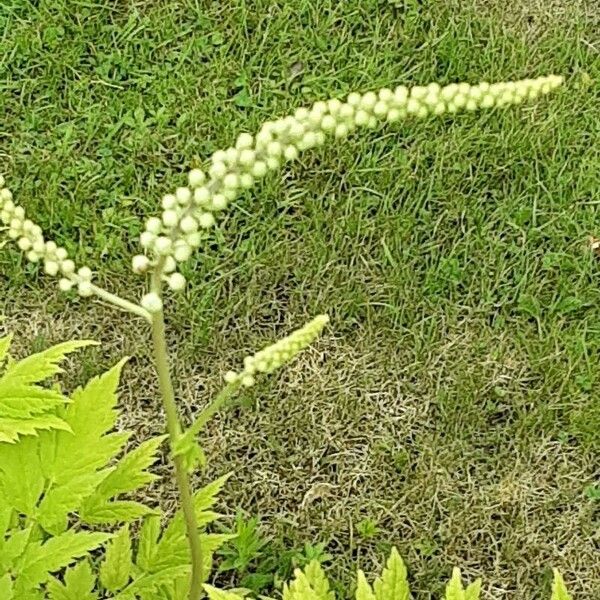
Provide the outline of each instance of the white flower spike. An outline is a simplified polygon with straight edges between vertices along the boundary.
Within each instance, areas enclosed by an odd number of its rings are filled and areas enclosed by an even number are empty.
[[[465,110],[473,110],[523,102],[549,92],[563,83],[563,77],[552,75],[535,79],[491,84],[484,82],[474,85],[464,83],[441,86],[437,83],[409,88],[401,85],[393,89],[385,88],[376,92],[350,93],[345,101],[335,98],[326,102],[320,101],[308,108],[298,108],[292,116],[266,122],[255,136],[245,133],[239,135],[234,147],[213,152],[208,174],[200,169],[192,169],[188,176],[189,187],[178,188],[175,193],[166,195],[162,201],[162,218],[150,218],[139,241],[150,254],[153,262],[161,256],[173,256],[179,263],[188,259],[191,252],[181,249],[181,241],[196,248],[200,242],[192,243],[187,236],[196,234],[196,228],[205,229],[214,226],[217,213],[224,211],[239,195],[272,170],[279,169],[283,161],[296,160],[302,151],[324,144],[328,136],[340,139],[346,137],[358,127],[372,128],[381,123],[392,123],[407,117],[420,118]]]

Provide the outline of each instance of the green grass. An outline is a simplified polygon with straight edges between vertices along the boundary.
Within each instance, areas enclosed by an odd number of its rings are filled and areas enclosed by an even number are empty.
[[[208,438],[213,473],[236,469],[228,500],[261,517],[276,542],[293,548],[326,540],[338,579],[347,578],[355,559],[368,569],[393,542],[407,558],[418,599],[440,591],[453,563],[470,575],[484,574],[485,598],[533,597],[548,584],[547,566],[561,567],[576,594],[591,598],[600,575],[597,556],[598,511],[583,492],[600,477],[600,405],[597,358],[600,347],[600,269],[587,237],[600,234],[599,31],[594,9],[568,12],[533,29],[502,17],[502,3],[407,2],[405,10],[372,0],[81,2],[4,0],[0,15],[0,166],[15,194],[40,223],[83,262],[97,268],[107,285],[130,294],[128,258],[136,251],[141,218],[156,211],[159,197],[185,180],[184,172],[264,121],[325,97],[404,83],[501,80],[556,73],[567,75],[567,89],[526,107],[412,122],[356,136],[311,153],[240,200],[187,270],[192,282],[184,300],[174,303],[171,321],[188,417],[207,376],[238,363],[245,354],[320,312],[329,311],[333,322],[324,340],[295,367],[257,387],[258,408],[229,414],[216,423]],[[48,338],[71,331],[114,340],[113,327],[125,327],[128,351],[145,356],[134,329],[119,316],[103,331],[90,320],[98,314],[77,301],[49,292],[44,278],[14,252],[1,251],[0,269],[8,321]],[[138,410],[150,393],[131,386],[131,402]],[[322,482],[332,487],[302,506],[304,496]],[[377,533],[364,539],[355,531],[367,522],[377,523]],[[88,368],[98,369],[98,354]]]

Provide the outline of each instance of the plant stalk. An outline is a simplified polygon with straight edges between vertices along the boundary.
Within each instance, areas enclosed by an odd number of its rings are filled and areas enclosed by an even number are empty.
[[[147,321],[152,322],[152,315],[142,307],[137,304],[131,302],[111,293],[104,289],[95,285],[92,285],[92,290],[95,295],[100,298],[122,309],[142,317]]]
[[[204,567],[204,555],[198,531],[198,524],[195,512],[190,480],[184,464],[184,457],[181,455],[173,457],[177,487],[179,491],[180,505],[183,513],[191,556],[191,580],[188,600],[199,600],[202,592],[202,584],[205,578]],[[171,449],[173,449],[176,441],[181,434],[181,428],[169,366],[165,333],[164,314],[162,310],[152,315],[152,333],[155,364],[159,381],[160,390],[167,421],[167,428]],[[158,265],[153,275],[152,290],[161,296],[160,276],[163,269]]]

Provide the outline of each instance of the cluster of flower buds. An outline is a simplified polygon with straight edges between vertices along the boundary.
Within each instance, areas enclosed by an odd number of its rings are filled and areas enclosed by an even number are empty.
[[[410,116],[422,118],[428,116],[519,103],[549,92],[561,84],[564,79],[557,75],[513,82],[468,84],[464,83],[441,86],[436,83],[408,88],[404,86],[361,94],[351,92],[345,101],[334,99],[316,102],[311,108],[299,108],[293,115],[265,123],[255,136],[245,133],[240,134],[234,146],[213,153],[207,172],[194,168],[189,174],[189,184],[162,198],[162,216],[149,219],[139,241],[147,253],[133,258],[133,270],[141,274],[160,263],[164,279],[172,290],[182,290],[186,280],[176,271],[178,263],[187,260],[201,242],[201,232],[213,226],[216,222],[215,215],[226,208],[242,191],[248,189],[269,172],[280,168],[283,162],[296,159],[302,151],[325,144],[328,135],[342,139],[358,127],[374,127],[383,122],[394,122]]]
[[[26,218],[25,210],[22,206],[15,204],[11,191],[5,187],[5,179],[0,175],[0,220],[7,228],[9,238],[15,241],[20,249],[25,252],[28,260],[35,263],[42,262],[46,274],[59,277],[59,288],[63,291],[69,291],[75,286],[80,296],[89,296],[93,293],[92,278],[92,272],[87,266],[77,269],[75,264],[68,256],[66,249],[59,246],[54,242],[45,240],[40,226]]]
[[[319,315],[301,328],[271,345],[251,356],[247,356],[244,360],[244,370],[239,373],[228,371],[225,375],[225,382],[230,383],[240,380],[243,386],[249,387],[254,384],[254,374],[259,373],[270,373],[291,360],[315,340],[329,321],[329,317],[325,315]]]

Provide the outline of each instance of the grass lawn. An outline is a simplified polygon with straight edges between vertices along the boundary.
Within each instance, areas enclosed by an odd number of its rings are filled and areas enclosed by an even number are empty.
[[[600,599],[600,502],[586,497],[585,490],[600,481],[600,257],[590,249],[589,236],[600,236],[600,21],[594,0],[485,1],[407,0],[397,8],[382,0],[153,0],[149,1],[3,0],[0,16],[0,168],[19,202],[81,262],[98,270],[105,285],[135,299],[142,288],[131,290],[129,266],[144,215],[156,213],[159,197],[185,182],[185,173],[244,131],[255,132],[263,121],[319,99],[400,84],[516,79],[553,73],[566,75],[566,89],[527,106],[406,123],[366,133],[309,153],[234,204],[208,244],[188,265],[189,287],[184,297],[170,301],[170,326],[183,409],[188,418],[201,407],[225,370],[237,367],[244,356],[323,311],[333,318],[322,339],[290,367],[254,387],[241,407],[214,420],[205,441],[210,461],[207,477],[234,470],[225,499],[230,515],[238,505],[260,518],[271,554],[323,541],[331,554],[330,571],[343,590],[357,564],[369,572],[394,543],[406,559],[416,600],[438,598],[454,564],[470,579],[483,575],[483,599],[548,598],[552,566],[560,568],[575,598]],[[0,251],[0,308],[25,353],[75,335],[105,341],[101,350],[88,352],[78,381],[127,353],[133,356],[123,387],[129,424],[143,437],[161,426],[148,354],[148,333],[128,317],[61,294],[15,251]],[[170,493],[151,491],[168,506]]]

